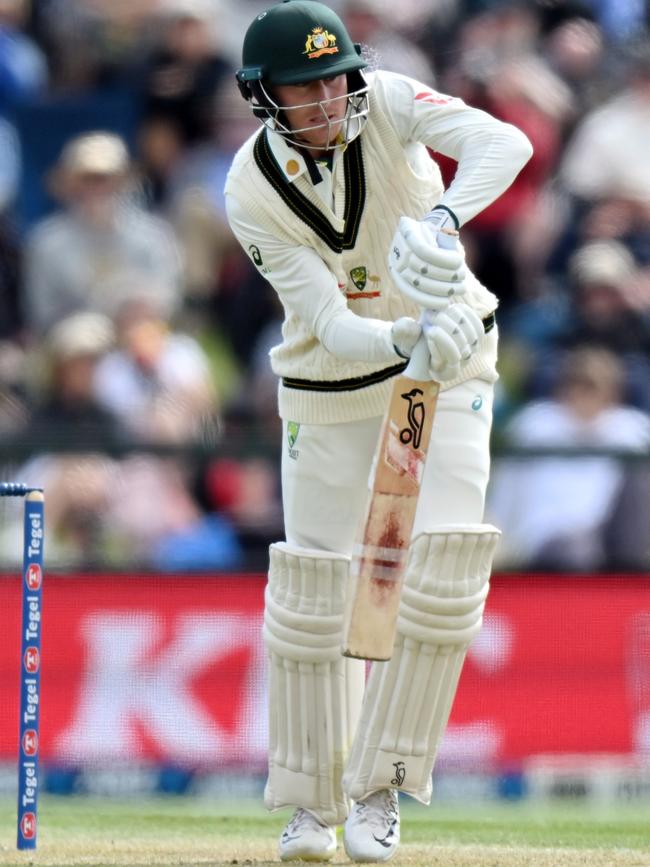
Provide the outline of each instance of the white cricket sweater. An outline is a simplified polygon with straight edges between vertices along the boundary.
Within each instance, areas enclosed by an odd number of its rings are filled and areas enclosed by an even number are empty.
[[[391,380],[403,364],[390,343],[391,322],[403,315],[417,317],[420,311],[392,285],[386,258],[400,215],[420,219],[439,201],[451,207],[462,222],[483,208],[506,188],[531,153],[526,139],[515,129],[401,76],[377,72],[371,85],[369,119],[362,133],[335,161],[331,172],[321,167],[321,182],[300,153],[271,131],[261,131],[245,142],[234,159],[226,184],[227,209],[232,229],[257,266],[277,291],[285,309],[282,343],[271,351],[272,368],[281,379],[278,410],[283,418],[304,423],[331,423],[351,421],[383,414],[390,394]],[[444,389],[476,376],[495,376],[496,328],[486,335],[481,347],[464,368],[461,378],[443,384]],[[454,184],[444,193],[438,167],[428,155],[424,143],[459,159],[457,177],[465,192],[454,196]],[[484,319],[496,309],[497,299],[470,274],[466,300]],[[517,141],[517,156],[504,178],[504,141]],[[495,179],[488,195],[484,163],[487,159]],[[469,138],[457,135],[464,116]],[[489,141],[497,142],[498,157],[490,151]]]

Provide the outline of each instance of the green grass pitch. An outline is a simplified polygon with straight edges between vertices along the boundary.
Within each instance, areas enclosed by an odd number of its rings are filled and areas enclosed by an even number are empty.
[[[0,865],[31,867],[58,865],[165,865],[169,867],[200,865],[267,865],[277,863],[276,839],[290,811],[268,815],[259,803],[179,798],[122,801],[46,796],[41,797],[38,850],[19,852],[15,849],[16,817],[14,800],[0,800]],[[402,846],[391,864],[418,867],[614,867],[650,867],[650,810],[649,805],[612,807],[568,803],[541,805],[530,802],[432,806],[428,809],[407,801],[402,807]],[[349,864],[341,840],[333,864]]]

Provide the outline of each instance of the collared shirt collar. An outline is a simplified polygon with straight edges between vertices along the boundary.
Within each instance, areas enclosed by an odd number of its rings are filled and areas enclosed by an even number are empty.
[[[286,142],[283,136],[271,130],[267,131],[267,138],[272,154],[288,182],[293,182],[308,171],[306,161],[301,153]]]
[[[283,173],[288,182],[292,182],[306,173],[309,174],[309,169],[305,158],[299,150],[289,145],[283,136],[269,129],[267,135],[269,146],[277,164]],[[334,153],[333,166],[343,151],[343,149],[337,149]]]

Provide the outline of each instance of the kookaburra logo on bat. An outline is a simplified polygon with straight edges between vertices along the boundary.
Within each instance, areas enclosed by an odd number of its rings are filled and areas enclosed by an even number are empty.
[[[403,428],[400,432],[400,441],[405,444],[411,443],[414,449],[419,448],[425,419],[425,406],[421,398],[423,394],[422,390],[418,388],[414,388],[400,396],[408,401],[407,420],[409,427]]]

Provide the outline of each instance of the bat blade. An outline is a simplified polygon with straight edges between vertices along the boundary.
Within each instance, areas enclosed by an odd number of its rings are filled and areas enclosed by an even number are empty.
[[[346,604],[342,651],[345,656],[375,660],[386,660],[391,658],[401,588],[428,448],[439,389],[438,383],[413,379],[403,373],[394,382],[389,408],[384,419],[376,456],[373,482],[352,555],[350,583]]]

